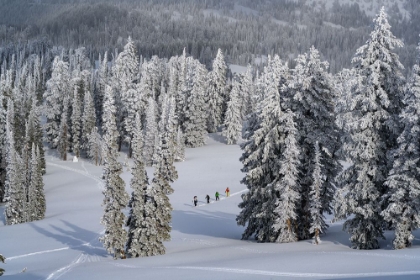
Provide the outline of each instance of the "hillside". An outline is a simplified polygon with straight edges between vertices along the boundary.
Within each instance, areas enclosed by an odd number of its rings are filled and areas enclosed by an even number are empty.
[[[59,0],[2,0],[0,12],[0,39],[3,45],[30,40],[45,40],[53,45],[75,48],[83,46],[88,49],[92,60],[97,59],[98,55],[107,51],[113,52],[115,48],[121,49],[127,37],[131,36],[136,42],[140,54],[146,57],[157,55],[167,57],[180,54],[185,46],[189,53],[209,67],[217,49],[222,47],[229,62],[242,65],[254,62],[256,56],[274,54],[282,54],[282,58],[292,60],[297,54],[305,52],[313,45],[318,49],[330,63],[332,72],[338,72],[341,68],[350,66],[350,61],[357,48],[364,44],[372,26],[372,18],[383,4],[387,9],[394,34],[405,42],[405,48],[399,51],[402,63],[409,69],[413,62],[413,51],[418,42],[418,35],[420,31],[420,5],[414,0],[391,1],[365,0],[340,1],[326,0],[287,1],[213,0],[202,1],[180,0],[135,1],[131,0],[116,1],[112,0],[97,1]]]

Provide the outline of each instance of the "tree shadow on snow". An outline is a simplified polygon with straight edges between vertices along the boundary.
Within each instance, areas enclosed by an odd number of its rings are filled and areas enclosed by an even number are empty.
[[[216,211],[214,212],[207,211],[196,207],[196,211],[188,211],[174,210],[172,213],[172,229],[187,234],[209,236],[219,238],[224,238],[240,240],[243,232],[244,228],[237,225],[236,220],[236,215]]]
[[[106,257],[107,255],[106,251],[102,248],[100,243],[98,239],[99,238],[99,234],[79,227],[73,224],[66,221],[61,220],[66,227],[67,228],[62,228],[55,225],[50,225],[54,230],[60,234],[52,232],[40,227],[33,223],[29,223],[35,230],[47,237],[52,238],[60,242],[65,245],[69,246],[71,249],[78,250],[89,255],[92,255]]]

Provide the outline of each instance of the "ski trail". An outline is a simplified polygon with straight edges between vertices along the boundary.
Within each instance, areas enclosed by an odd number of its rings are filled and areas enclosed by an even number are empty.
[[[223,200],[230,198],[230,197],[238,195],[247,191],[249,190],[247,189],[243,189],[245,190],[241,190],[241,191],[230,194],[229,197],[223,197],[219,198],[220,201]],[[207,205],[210,204],[216,203],[218,201],[214,201],[214,200],[209,203],[199,204],[196,206],[192,206],[195,207],[202,207]]]
[[[274,276],[279,277],[286,277],[315,278],[313,277],[322,278],[343,278],[376,277],[394,276],[415,275],[420,274],[420,271],[411,271],[389,272],[383,272],[361,273],[345,273],[341,274],[329,273],[303,273],[285,272],[267,271],[261,270],[239,269],[232,268],[212,267],[200,267],[183,266],[179,267],[163,267],[161,268],[172,269],[197,270],[207,271],[226,272],[241,274],[254,275]]]
[[[60,168],[74,172],[78,173],[84,176],[94,180],[97,182],[97,187],[101,190],[103,190],[104,186],[104,185],[103,181],[99,178],[93,175],[92,175],[84,168],[86,171],[84,171],[76,169],[62,165],[53,163],[51,162],[47,162],[47,164]],[[84,167],[84,165],[82,166]]]
[[[8,261],[21,258],[37,255],[49,253],[60,251],[67,250],[71,248],[69,247],[61,247],[63,248],[54,249],[50,250],[40,251],[32,253],[15,256],[9,257],[7,259]]]
[[[67,273],[75,266],[85,262],[95,262],[101,259],[97,256],[90,257],[89,255],[82,251],[76,258],[76,259],[69,264],[51,273],[46,280],[55,280],[59,278]],[[76,169],[66,166],[50,162],[47,162],[47,164],[77,173],[94,180],[97,184],[98,189],[103,190],[104,188],[104,184],[102,180],[95,176],[89,173],[84,164],[82,160],[81,165],[84,170],[85,171]],[[99,238],[98,237],[102,233],[98,233],[98,236],[94,238],[89,242],[78,246],[72,247],[62,248],[62,250],[67,249],[75,249],[78,247],[84,246],[93,248],[95,247],[90,244]],[[47,251],[43,253],[48,253]]]

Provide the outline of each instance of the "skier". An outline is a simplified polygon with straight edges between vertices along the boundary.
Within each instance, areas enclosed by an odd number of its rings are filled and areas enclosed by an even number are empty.
[[[193,203],[194,201],[194,206],[197,206],[197,202],[198,202],[197,196],[194,196]]]
[[[210,203],[210,196],[207,194],[205,198],[207,201],[207,203]]]
[[[217,190],[215,194],[216,201],[220,200],[219,199],[219,193]]]
[[[227,187],[225,191],[227,197],[229,197],[229,193],[230,193],[229,187]]]

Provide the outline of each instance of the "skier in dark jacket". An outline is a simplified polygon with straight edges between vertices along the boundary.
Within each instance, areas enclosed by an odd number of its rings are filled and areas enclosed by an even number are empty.
[[[198,201],[197,196],[194,196],[193,203],[194,201],[194,206],[197,206]]]
[[[207,194],[205,198],[208,204],[209,202],[210,204],[210,196]]]

